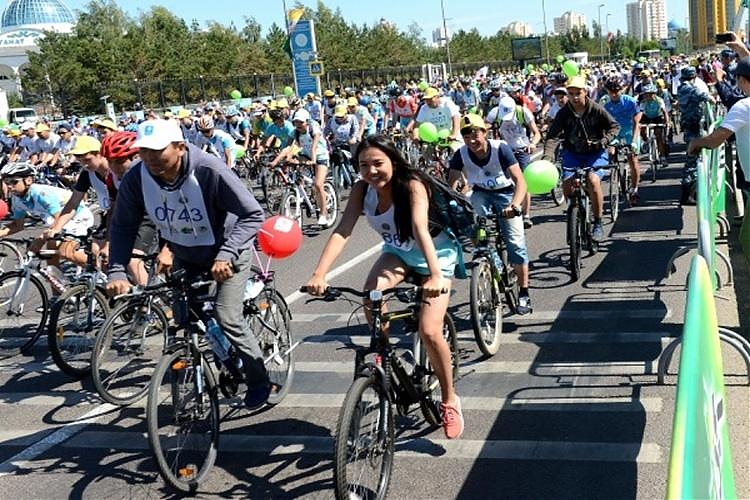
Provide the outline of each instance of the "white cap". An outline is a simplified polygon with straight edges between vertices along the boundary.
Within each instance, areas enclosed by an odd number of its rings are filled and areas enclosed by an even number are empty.
[[[20,129],[24,131],[27,130],[31,129],[35,129],[35,125],[34,123],[29,121],[26,121],[21,124]]]
[[[292,122],[296,121],[307,122],[309,121],[311,117],[309,112],[303,108],[299,108],[301,109],[296,110],[293,116],[292,117]]]
[[[507,95],[500,100],[498,108],[498,114],[500,117],[501,121],[511,120],[515,114],[516,106],[515,100]]]
[[[154,150],[161,150],[165,148],[172,142],[185,142],[179,124],[176,120],[154,119],[156,120],[148,120],[141,123],[138,128],[136,141],[132,147],[151,149]]]

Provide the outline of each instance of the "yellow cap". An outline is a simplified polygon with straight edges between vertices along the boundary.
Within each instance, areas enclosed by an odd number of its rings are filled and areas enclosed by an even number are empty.
[[[49,131],[50,129],[48,125],[42,122],[41,122],[36,125],[36,132],[38,132]]]
[[[343,117],[347,115],[347,106],[342,104],[338,105],[336,105],[334,109],[334,117]]]
[[[92,122],[92,126],[97,126],[102,128],[106,128],[114,131],[118,130],[116,125],[112,120],[108,119],[100,119],[102,120],[97,119]]]
[[[334,97],[335,95],[335,93],[331,90],[327,90],[322,94],[326,97]]]
[[[349,97],[347,100],[347,106],[358,106],[358,100],[355,98],[357,97]]]
[[[173,113],[169,110],[168,110],[164,112],[164,118],[171,118],[173,115]]]
[[[276,106],[279,108],[289,108],[289,103],[288,101],[284,96],[276,101]]]
[[[581,76],[576,76],[572,77],[568,82],[566,86],[566,88],[575,88],[584,89],[587,87],[585,79]]]
[[[486,130],[486,125],[483,119],[478,115],[474,113],[467,114],[461,119],[460,126],[461,129],[468,128],[477,128],[482,130]]]
[[[437,88],[432,87],[428,87],[424,92],[423,97],[423,99],[430,99],[439,95],[440,93]]]
[[[177,118],[181,119],[183,118],[187,118],[191,116],[189,111],[186,109],[180,109],[177,114]]]
[[[101,147],[101,143],[93,137],[86,135],[81,135],[76,138],[74,147],[69,151],[70,154],[77,155],[83,155],[88,153],[92,153],[99,152]]]

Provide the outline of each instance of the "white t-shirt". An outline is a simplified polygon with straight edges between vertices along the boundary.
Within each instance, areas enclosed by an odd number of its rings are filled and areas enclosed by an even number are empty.
[[[740,100],[734,104],[724,118],[721,127],[725,128],[735,133],[736,139],[737,157],[746,179],[750,178],[750,96]]]
[[[505,140],[512,149],[518,149],[526,147],[530,144],[530,140],[526,133],[525,125],[518,122],[515,112],[510,120],[500,121],[498,117],[499,107],[496,107],[490,110],[486,118],[486,122],[492,124],[499,123],[499,130],[503,140]],[[525,124],[533,123],[534,119],[533,113],[524,106],[520,106],[524,114]]]
[[[453,131],[452,117],[460,115],[460,110],[453,101],[445,97],[440,97],[439,104],[435,109],[426,104],[421,107],[415,119],[418,124],[428,122],[432,123],[436,126],[437,130],[446,129]]]
[[[32,151],[38,154],[41,153],[51,153],[58,149],[58,144],[61,138],[56,134],[51,132],[47,139],[42,139],[41,137],[37,137],[33,142]]]

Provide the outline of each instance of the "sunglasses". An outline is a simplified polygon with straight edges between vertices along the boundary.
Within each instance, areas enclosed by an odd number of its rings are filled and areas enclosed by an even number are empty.
[[[3,183],[10,186],[14,186],[18,184],[19,182],[23,182],[23,178],[6,178],[8,179],[3,179]]]
[[[469,127],[471,128],[464,128],[460,130],[461,135],[464,136],[476,136],[480,134],[485,132],[485,130],[479,128],[475,128]]]

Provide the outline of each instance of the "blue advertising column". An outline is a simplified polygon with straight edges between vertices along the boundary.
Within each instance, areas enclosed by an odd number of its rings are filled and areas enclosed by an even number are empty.
[[[311,62],[317,61],[317,51],[314,28],[314,24],[312,20],[299,20],[294,27],[290,36],[296,93],[301,97],[310,92],[320,96],[320,78],[311,73]]]

